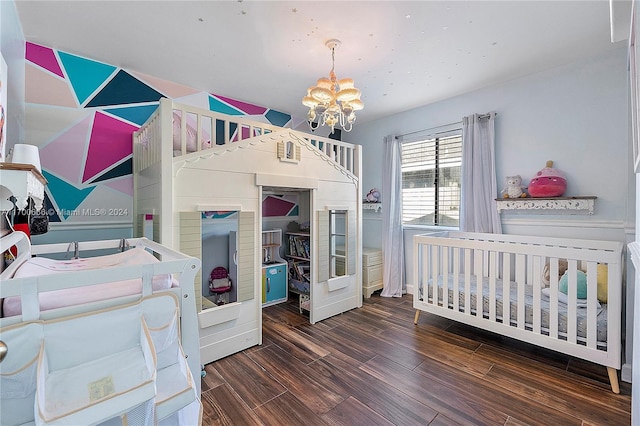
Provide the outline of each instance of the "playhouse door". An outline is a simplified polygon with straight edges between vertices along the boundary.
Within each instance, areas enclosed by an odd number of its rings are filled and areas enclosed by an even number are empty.
[[[315,233],[316,261],[317,266],[314,270],[316,279],[312,279],[313,285],[311,291],[310,322],[314,323],[357,307],[361,306],[361,286],[358,279],[359,275],[357,268],[357,219],[355,210],[321,210],[316,213],[317,217]]]

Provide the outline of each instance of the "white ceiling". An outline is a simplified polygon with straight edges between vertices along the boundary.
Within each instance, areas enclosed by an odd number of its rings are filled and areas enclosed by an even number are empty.
[[[343,42],[335,55],[335,70],[338,78],[352,77],[366,107],[358,115],[358,122],[364,122],[578,60],[625,45],[626,41],[612,43],[608,0],[531,1],[210,1],[39,1],[15,0],[26,40],[71,53],[186,85],[201,90],[265,106],[303,118],[307,111],[299,101],[317,78],[328,75],[331,65],[331,52],[323,45],[327,39],[338,38]]]

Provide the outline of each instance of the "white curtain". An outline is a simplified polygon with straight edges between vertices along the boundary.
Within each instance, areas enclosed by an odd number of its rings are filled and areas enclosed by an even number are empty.
[[[463,118],[462,139],[462,166],[461,171],[462,177],[461,190],[460,231],[492,233],[502,233],[501,224],[495,201],[498,193],[497,188],[495,166],[495,118],[496,114],[493,112],[485,115],[474,114]]]
[[[383,288],[381,292],[382,297],[401,297],[403,293],[404,281],[404,250],[402,221],[401,140],[391,135],[384,138],[382,193],[381,192],[383,219],[383,254],[384,258],[383,267]]]

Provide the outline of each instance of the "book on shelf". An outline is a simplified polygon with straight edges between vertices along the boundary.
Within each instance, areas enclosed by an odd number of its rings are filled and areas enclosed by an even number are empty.
[[[308,262],[291,260],[289,262],[289,272],[291,278],[299,281],[303,281],[310,282],[310,266]]]
[[[301,238],[297,236],[289,236],[289,254],[292,256],[304,258],[310,258],[310,251],[309,242],[307,238]]]
[[[294,266],[296,266],[298,276],[300,276],[300,277],[304,275],[304,269],[300,263],[298,263]]]

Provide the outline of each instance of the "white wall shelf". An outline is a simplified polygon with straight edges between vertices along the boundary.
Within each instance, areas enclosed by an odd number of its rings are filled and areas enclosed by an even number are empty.
[[[382,203],[378,202],[363,202],[362,205],[362,209],[365,210],[373,210],[376,212],[380,212],[382,208]]]
[[[30,164],[0,163],[0,196],[1,194],[0,206],[2,210],[10,210],[14,207],[7,199],[12,195],[17,199],[16,203],[19,209],[27,208],[29,196],[34,199],[36,209],[41,209],[44,201],[44,187],[47,183],[46,179],[35,166]]]
[[[538,198],[500,198],[496,199],[497,209],[499,213],[506,211],[516,210],[520,211],[524,210],[535,211],[539,213],[556,214],[585,214],[594,215],[594,209],[596,196],[577,196],[573,197],[560,197]]]

